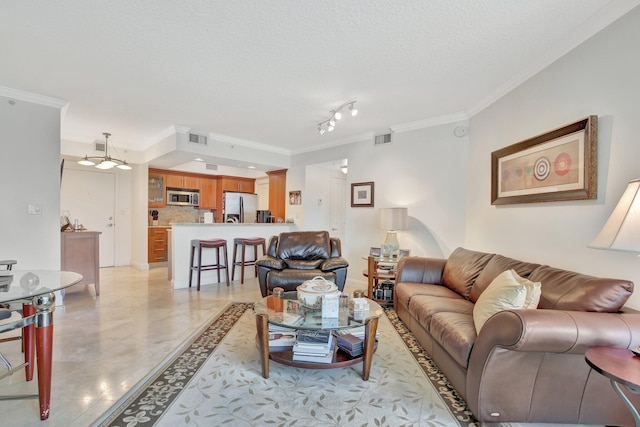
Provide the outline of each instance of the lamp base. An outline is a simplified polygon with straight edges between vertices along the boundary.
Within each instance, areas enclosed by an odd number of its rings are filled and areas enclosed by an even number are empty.
[[[381,249],[381,257],[393,257],[398,256],[399,250],[399,243],[397,237],[397,231],[388,231],[385,240]]]

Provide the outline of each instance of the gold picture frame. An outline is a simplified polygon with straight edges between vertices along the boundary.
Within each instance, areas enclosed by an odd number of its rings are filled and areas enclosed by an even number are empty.
[[[576,122],[506,147],[491,153],[491,205],[556,201],[597,199],[597,116],[589,116]]]

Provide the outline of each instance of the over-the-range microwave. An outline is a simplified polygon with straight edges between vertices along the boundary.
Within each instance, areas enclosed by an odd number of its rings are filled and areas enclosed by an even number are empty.
[[[167,188],[167,205],[195,206],[199,206],[199,192],[196,190],[187,190],[175,189]]]

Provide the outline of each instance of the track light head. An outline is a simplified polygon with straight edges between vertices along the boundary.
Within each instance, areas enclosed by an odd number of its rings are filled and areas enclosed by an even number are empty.
[[[357,116],[358,110],[354,108],[355,100],[341,104],[338,108],[334,110],[330,110],[329,114],[329,118],[319,123],[317,127],[319,133],[322,135],[327,131],[332,132],[336,125],[337,121],[341,120],[344,114],[343,109],[348,106],[350,112],[352,117]]]

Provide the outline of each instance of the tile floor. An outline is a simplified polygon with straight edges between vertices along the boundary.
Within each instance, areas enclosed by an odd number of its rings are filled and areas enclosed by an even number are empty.
[[[51,414],[47,421],[39,421],[38,399],[0,401],[0,426],[47,426],[82,427],[90,425],[208,319],[214,316],[230,301],[253,302],[261,297],[256,278],[246,278],[242,286],[238,280],[228,287],[215,284],[203,286],[200,292],[187,289],[174,290],[167,281],[167,268],[157,268],[144,272],[127,267],[101,269],[101,295],[96,298],[93,286],[80,285],[67,291],[63,306],[57,306],[54,315],[54,345]],[[37,393],[37,381],[26,383],[22,370],[0,381],[0,395]],[[12,363],[20,364],[20,342],[0,343],[0,352],[9,357]]]

